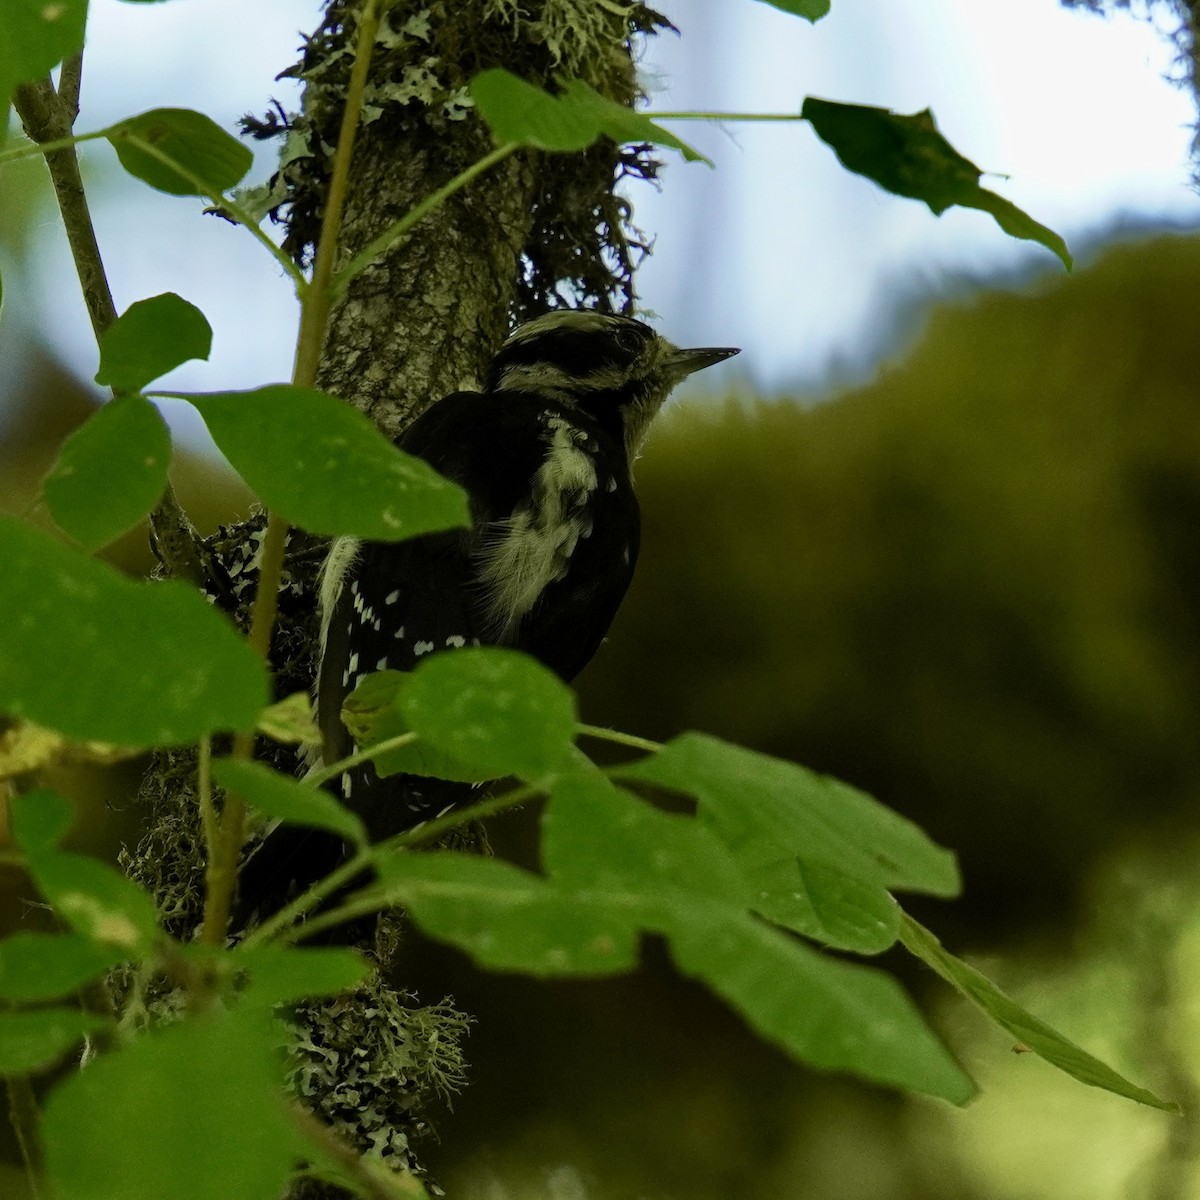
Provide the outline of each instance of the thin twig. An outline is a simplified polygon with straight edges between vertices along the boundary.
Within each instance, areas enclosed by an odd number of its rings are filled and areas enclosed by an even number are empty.
[[[341,774],[365,762],[371,761],[386,753],[401,749],[416,742],[419,736],[411,731],[382,741],[306,776],[304,782],[307,786],[318,787]]]
[[[355,874],[369,868],[372,863],[435,840],[450,830],[476,820],[480,820],[517,807],[540,793],[535,787],[522,787],[455,811],[374,845],[354,860],[356,869],[352,872],[345,867],[338,869],[336,883],[331,886],[332,874],[310,891],[319,891],[322,899]],[[277,933],[280,941],[289,944],[309,937],[325,930],[391,906],[385,893],[381,889],[370,888],[337,907],[314,917],[302,924],[283,928],[284,922],[271,918],[271,937]],[[288,908],[299,907],[302,913],[314,907],[316,900],[309,901],[307,892]]]
[[[289,927],[324,899],[357,875],[370,869],[373,859],[372,851],[362,851],[308,889],[253,930],[241,943],[243,948],[250,949],[269,941],[281,931]]]
[[[656,753],[663,749],[663,745],[654,741],[613,729],[580,723],[577,727],[577,731],[580,736],[601,740],[650,753]]]
[[[316,254],[310,288],[303,307],[292,380],[299,386],[312,386],[315,381],[329,316],[334,297],[330,286],[337,252],[340,227],[349,185],[350,169],[371,57],[379,25],[378,0],[367,0],[359,17],[355,58],[348,87]]]
[[[276,244],[248,212],[228,196],[208,187],[206,181],[156,145],[118,125],[105,135],[119,138],[183,177],[198,194],[209,200],[212,205],[245,229],[271,254],[292,280],[300,295],[308,286],[301,270],[286,252]]]
[[[357,900],[353,898],[335,908],[319,914],[299,925],[292,925],[280,933],[278,940],[285,945],[289,945],[364,916],[369,916],[391,905],[382,891],[370,890]]]
[[[747,113],[712,111],[687,111],[667,112],[643,111],[638,114],[652,121],[679,120],[731,121],[748,122],[759,122],[798,121],[806,119],[798,113]]]
[[[366,0],[360,20],[355,60],[333,164],[326,209],[316,254],[313,280],[297,286],[302,301],[301,320],[292,383],[309,388],[314,384],[330,308],[329,281],[340,232],[340,221],[368,70],[378,27],[378,0]],[[240,796],[227,794],[220,820],[216,846],[206,874],[206,896],[201,942],[216,947],[224,944],[236,885],[238,860],[245,837],[246,805]],[[270,512],[263,542],[249,639],[251,645],[268,664],[270,640],[275,621],[288,524],[280,515]],[[235,758],[251,759],[255,736],[252,730],[235,736],[232,753]],[[131,141],[190,178],[190,174],[136,136]],[[221,200],[231,214],[244,224],[245,213]],[[269,243],[275,253],[281,252],[255,224],[252,232]],[[288,259],[288,269],[294,278],[299,269]]]
[[[57,91],[72,127],[79,113],[79,106],[82,77],[83,52],[81,48],[77,53],[64,61],[61,66]]]
[[[384,907],[377,894],[360,909],[344,905],[299,926],[294,924],[324,899],[356,876],[370,870],[373,864],[381,859],[436,839],[451,829],[516,807],[538,794],[537,789],[525,786],[458,810],[371,846],[313,885],[257,928],[245,939],[244,946],[251,948],[277,937],[284,942],[295,941],[312,933]]]
[[[97,341],[115,320],[117,315],[94,230],[73,143],[46,153],[45,158],[54,188],[89,315]],[[57,142],[71,137],[72,118],[48,77],[18,86],[14,96],[14,104],[28,136],[36,143]]]
[[[72,134],[43,141],[31,141],[23,143],[18,143],[0,151],[0,165],[26,158],[44,157],[52,153],[91,141],[107,139],[113,131],[110,127],[83,134]]]
[[[377,858],[401,850],[409,849],[435,841],[450,830],[477,820],[482,820],[517,807],[543,793],[541,788],[526,785],[512,789],[497,796],[487,798],[424,823],[417,827],[371,847]]]
[[[245,838],[246,804],[236,793],[227,792],[206,869],[206,900],[200,942],[217,948],[224,944],[236,885],[238,861]],[[274,623],[288,529],[287,522],[273,513],[269,517],[261,551],[258,582],[248,639],[252,647],[264,661],[269,661],[269,642]],[[234,758],[248,759],[252,757],[255,735],[252,730],[236,734],[231,752]]]

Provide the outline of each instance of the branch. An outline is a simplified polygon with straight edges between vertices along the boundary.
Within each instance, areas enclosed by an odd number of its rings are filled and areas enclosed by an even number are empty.
[[[63,66],[65,98],[57,93],[49,77],[17,87],[13,102],[29,139],[40,145],[66,142],[44,154],[97,344],[116,319],[117,313],[90,215],[72,137],[82,58],[78,55]],[[188,578],[200,585],[205,579],[199,535],[187,518],[169,482],[161,499],[151,514],[151,524],[162,561],[170,573]]]
[[[68,144],[44,154],[61,213],[89,315],[97,341],[116,319],[117,314],[105,272],[87,203],[74,146]],[[58,142],[71,137],[73,117],[47,77],[35,82],[19,85],[14,96],[14,105],[28,136],[36,143]]]
[[[60,100],[68,116],[68,122],[72,127],[79,113],[79,105],[82,77],[83,49],[64,61],[61,67],[57,92]]]

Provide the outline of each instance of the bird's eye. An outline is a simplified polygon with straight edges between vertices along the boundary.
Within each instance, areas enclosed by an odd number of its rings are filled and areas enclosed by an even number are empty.
[[[642,339],[637,331],[633,329],[619,329],[616,334],[615,340],[619,349],[630,356],[635,356],[639,354],[643,345]]]

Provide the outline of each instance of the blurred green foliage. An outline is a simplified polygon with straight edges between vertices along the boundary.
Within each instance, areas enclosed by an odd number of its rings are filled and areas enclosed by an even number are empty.
[[[698,727],[842,776],[909,815],[962,855],[966,896],[935,913],[951,949],[992,947],[985,968],[1023,1002],[1113,1062],[1188,1104],[1198,1091],[1186,1020],[1200,983],[1194,950],[1200,897],[1194,877],[1200,710],[1200,419],[1196,348],[1200,239],[1174,236],[1114,248],[1069,279],[1018,291],[984,293],[935,308],[914,348],[869,386],[821,401],[735,399],[678,404],[661,420],[637,472],[646,530],[637,579],[607,643],[580,682],[583,717],[660,738]],[[964,1112],[795,1071],[651,954],[640,978],[551,988],[516,979],[480,979],[458,960],[439,954],[425,968],[479,1019],[469,1048],[472,1082],[443,1126],[436,1166],[459,1200],[552,1196],[708,1200],[980,1200],[1124,1196],[1135,1184],[1161,1200],[1190,1200],[1197,1173],[1194,1119],[1164,1117],[1054,1078],[926,976],[917,974],[986,1095]],[[522,840],[509,821],[490,830],[499,845]]]
[[[646,529],[637,579],[607,645],[584,682],[585,714],[656,738],[697,727],[837,774],[906,813],[963,855],[967,907],[954,906],[973,932],[1001,935],[1018,919],[1057,922],[1087,862],[1130,831],[1186,812],[1195,798],[1200,754],[1200,398],[1196,353],[1200,240],[1172,237],[1113,250],[1094,266],[1028,294],[989,294],[935,310],[915,350],[868,387],[821,403],[755,400],[677,406],[662,422],[637,473]]]

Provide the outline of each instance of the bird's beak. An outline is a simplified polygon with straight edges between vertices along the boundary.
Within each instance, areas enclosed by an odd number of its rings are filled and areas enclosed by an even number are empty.
[[[681,378],[720,362],[740,353],[740,348],[694,348],[686,349],[676,348],[668,360],[669,369]]]

